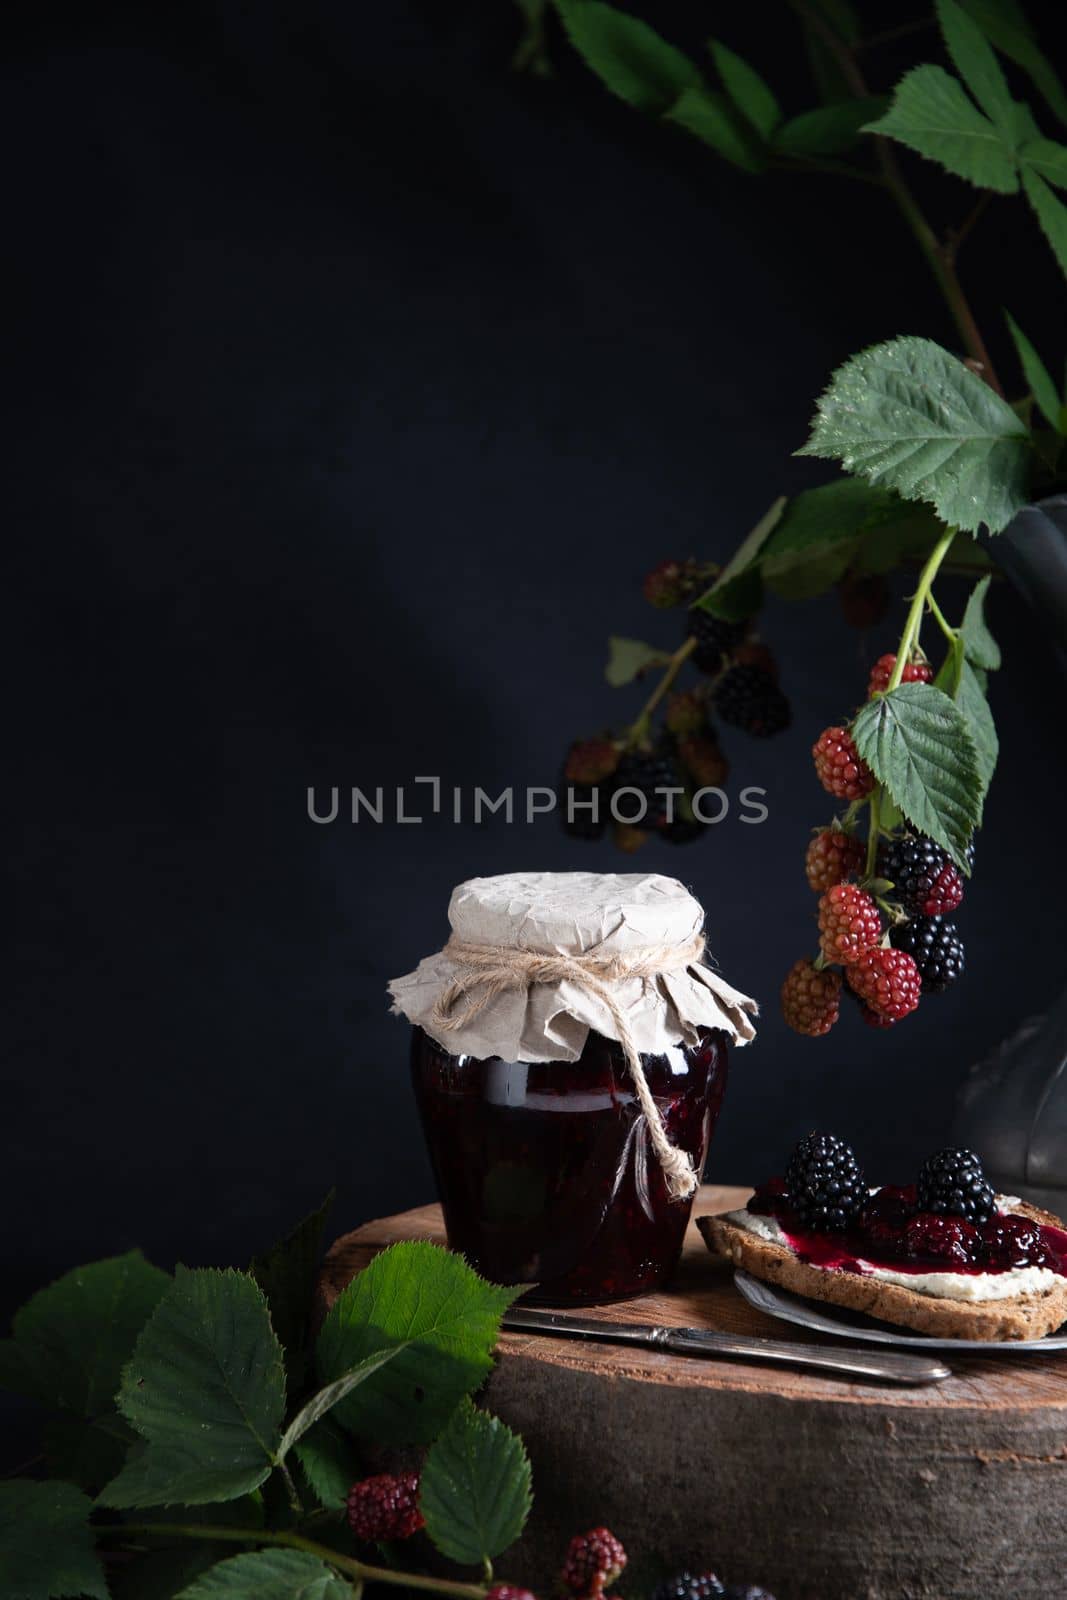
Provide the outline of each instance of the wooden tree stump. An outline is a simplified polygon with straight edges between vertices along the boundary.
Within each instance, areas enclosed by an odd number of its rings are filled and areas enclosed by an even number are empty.
[[[645,1350],[505,1332],[484,1397],[488,1407],[524,1435],[534,1468],[535,1510],[521,1545],[502,1559],[502,1571],[548,1594],[569,1536],[603,1522],[624,1541],[636,1567],[662,1563],[661,1573],[712,1566],[728,1581],[760,1581],[781,1600],[1043,1600],[1067,1592],[1067,1355],[948,1356],[952,1379],[915,1390],[859,1383],[747,1362],[682,1357]],[[691,1225],[678,1279],[670,1291],[582,1314],[676,1326],[695,1325],[797,1340],[816,1337],[757,1313],[733,1288],[728,1265],[713,1259]],[[326,1258],[319,1285],[322,1311],[379,1249],[403,1239],[446,1240],[439,1206],[428,1206],[366,1225],[336,1242]],[[721,1211],[744,1203],[748,1190],[704,1187],[694,1214]]]

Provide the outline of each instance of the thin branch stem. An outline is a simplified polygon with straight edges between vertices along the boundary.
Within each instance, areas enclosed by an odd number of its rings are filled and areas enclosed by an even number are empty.
[[[920,575],[919,583],[912,600],[898,647],[895,664],[885,692],[890,693],[901,684],[904,669],[908,662],[919,636],[924,609],[930,598],[931,586],[944,558],[957,533],[956,527],[948,527],[934,547]]]
[[[865,877],[869,879],[873,877],[876,870],[880,822],[881,787],[876,786],[870,796],[867,847],[865,867]]]
[[[875,152],[885,183],[909,227],[937,282],[969,355],[979,368],[981,375],[997,393],[1004,394],[976,320],[955,269],[955,247],[942,244],[921,210],[906,181],[890,142],[885,136],[873,135]],[[867,97],[870,91],[863,73],[851,49],[838,36],[808,0],[792,0],[795,8],[831,51],[851,91],[858,97]]]
[[[957,637],[957,631],[951,627],[944,616],[932,592],[927,594],[927,603],[931,612],[948,642],[953,645]]]
[[[653,713],[672,685],[685,662],[697,647],[696,637],[689,636],[673,654],[668,661],[663,674],[656,687],[642,708],[630,729],[628,744],[637,744],[644,738]]]
[[[952,231],[944,247],[945,256],[953,263],[959,250],[973,229],[981,219],[993,198],[991,191],[985,191],[957,230]]]
[[[123,1538],[142,1536],[185,1538],[295,1549],[315,1557],[360,1582],[382,1583],[449,1596],[456,1600],[484,1600],[486,1589],[480,1585],[370,1565],[340,1553],[294,1532],[194,1524],[145,1523],[100,1525],[97,1532]]]
[[[857,41],[854,48],[859,51],[877,48],[881,46],[918,33],[927,31],[934,26],[934,19],[930,17],[892,27]]]

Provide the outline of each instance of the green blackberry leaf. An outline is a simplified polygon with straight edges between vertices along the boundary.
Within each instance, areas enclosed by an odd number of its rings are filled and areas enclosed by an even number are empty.
[[[609,640],[609,658],[605,670],[606,681],[613,687],[622,687],[650,668],[665,665],[669,658],[664,651],[638,640],[613,635]]]
[[[975,747],[980,783],[980,798],[983,806],[998,761],[999,743],[994,721],[982,683],[971,663],[964,659],[961,666],[961,674],[955,697],[957,703],[967,720]]]
[[[351,1585],[315,1556],[300,1551],[283,1549],[263,1549],[229,1558],[212,1567],[179,1593],[177,1600],[352,1600],[353,1591]]]
[[[1022,171],[1023,188],[1045,236],[1063,272],[1067,275],[1067,208],[1033,167],[1024,164]]]
[[[44,1452],[50,1475],[75,1484],[88,1494],[95,1494],[120,1471],[130,1445],[137,1437],[120,1416],[112,1413],[91,1421],[68,1412],[61,1412],[46,1421],[43,1437]]]
[[[818,404],[809,442],[796,454],[840,460],[848,471],[895,491],[906,499],[930,502],[943,521],[973,533],[985,522],[992,533],[1000,531],[1026,502],[1030,434],[1014,410],[961,362],[929,340],[903,336],[864,351],[839,367]]]
[[[987,671],[996,670],[1001,666],[1001,653],[985,622],[984,607],[992,576],[986,576],[977,583],[967,602],[960,631],[966,657],[975,666]]]
[[[1067,146],[1039,137],[1026,142],[1020,152],[1020,158],[1023,163],[1049,182],[1061,187],[1067,187]]]
[[[876,121],[866,125],[865,131],[891,137],[972,184],[1001,193],[1017,193],[1019,183],[1012,139],[975,107],[958,81],[938,66],[924,65],[913,68],[897,86],[889,111]]]
[[[1006,321],[1031,393],[1039,409],[1054,430],[1061,434],[1067,433],[1067,405],[1061,403],[1052,378],[1033,345],[1009,313],[1005,312]]]
[[[392,1360],[343,1399],[334,1410],[338,1420],[350,1432],[382,1442],[420,1442],[435,1438],[459,1402],[481,1384],[489,1371],[502,1313],[521,1291],[519,1287],[497,1287],[480,1278],[462,1258],[428,1242],[404,1242],[381,1252],[342,1292],[328,1314],[319,1337],[317,1351],[320,1376],[329,1383],[377,1352],[401,1346]]]
[[[703,82],[699,69],[686,55],[667,42],[644,21],[598,0],[556,0],[556,7],[570,41],[579,54],[612,93],[638,109],[664,115],[687,89],[699,89]]]
[[[769,139],[782,120],[781,110],[773,91],[760,74],[747,62],[719,41],[711,39],[709,45],[713,60],[723,84],[733,103],[748,122],[763,139]]]
[[[321,1255],[323,1232],[334,1201],[334,1192],[331,1188],[319,1208],[302,1220],[291,1232],[269,1251],[253,1259],[249,1271],[265,1295],[274,1329],[285,1351],[286,1369],[291,1387],[295,1390],[302,1382],[307,1362],[311,1310],[317,1271]]]
[[[71,1484],[15,1479],[0,1483],[0,1594],[7,1600],[64,1600],[80,1596],[84,1600],[108,1600],[108,1590],[89,1522],[92,1502]]]
[[[851,727],[858,753],[889,792],[897,807],[919,832],[933,838],[950,853],[958,866],[964,868],[964,852],[981,815],[982,787],[975,744],[968,719],[957,704],[933,685],[904,683],[887,695],[877,697],[862,708]]]
[[[840,154],[854,146],[871,121],[883,115],[888,108],[889,100],[884,95],[843,101],[799,114],[780,127],[773,140],[775,148],[787,156],[812,157]]]
[[[421,1474],[419,1502],[429,1536],[442,1553],[462,1565],[482,1565],[508,1548],[521,1534],[531,1507],[531,1467],[521,1439],[498,1420],[467,1401],[457,1409],[446,1428],[427,1453]]]
[[[296,1442],[295,1453],[306,1478],[320,1504],[327,1509],[336,1510],[344,1506],[350,1486],[365,1474],[352,1440],[331,1417],[327,1416],[318,1422]]]
[[[786,508],[787,500],[784,496],[775,500],[764,515],[750,531],[712,586],[695,601],[693,605],[729,621],[742,621],[758,609],[761,590],[759,563],[763,550]]]
[[[965,658],[962,635],[957,633],[950,643],[944,660],[933,681],[934,687],[940,689],[952,699],[957,699]]]
[[[318,1391],[301,1409],[287,1427],[277,1448],[275,1459],[279,1465],[299,1439],[342,1400],[403,1350],[406,1346],[399,1344],[378,1351],[361,1362],[354,1368]]]
[[[0,1344],[0,1383],[50,1408],[84,1418],[94,1418],[112,1411],[123,1368],[145,1323],[171,1284],[169,1276],[147,1262],[138,1250],[77,1268],[36,1294],[14,1315],[13,1338]]]
[[[1014,103],[1005,76],[989,43],[979,28],[955,0],[936,0],[937,17],[951,60],[976,101],[989,118],[1010,138],[1015,124]]]
[[[664,120],[683,127],[737,167],[752,173],[763,172],[767,162],[758,140],[724,95],[703,87],[685,89],[674,104],[664,115]]]
[[[178,1268],[174,1283],[141,1334],[124,1375],[118,1403],[123,1414],[146,1442],[100,1496],[101,1503],[118,1508],[201,1504],[235,1499],[258,1487],[271,1473],[285,1406],[285,1379],[281,1347],[274,1333],[263,1293],[250,1276],[232,1271]]]
[[[1018,64],[1028,75],[1060,120],[1067,123],[1067,95],[1048,59],[1047,54],[1038,43],[1020,5],[1014,0],[960,0],[962,7],[1001,54]]]

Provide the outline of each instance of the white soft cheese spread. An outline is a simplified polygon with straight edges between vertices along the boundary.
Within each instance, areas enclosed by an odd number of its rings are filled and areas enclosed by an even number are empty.
[[[932,1296],[968,1302],[992,1301],[1048,1292],[1058,1280],[1059,1275],[1050,1268],[1033,1266],[1012,1268],[996,1273],[956,1273],[952,1272],[904,1273],[857,1258],[857,1268],[864,1275]],[[740,1210],[727,1213],[726,1220],[770,1242],[788,1246],[788,1238],[774,1218]],[[1010,1211],[1010,1197],[998,1197],[998,1209],[1002,1214]],[[840,1269],[819,1267],[818,1270],[834,1271]]]

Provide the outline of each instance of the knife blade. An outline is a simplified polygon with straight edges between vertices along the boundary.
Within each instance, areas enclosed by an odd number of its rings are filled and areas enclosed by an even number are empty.
[[[612,1322],[530,1307],[513,1307],[505,1312],[501,1323],[505,1329],[606,1342],[642,1345],[668,1352],[706,1357],[724,1356],[802,1366],[852,1376],[910,1385],[937,1382],[951,1376],[951,1370],[939,1360],[903,1352],[861,1351],[696,1328],[676,1328]]]

